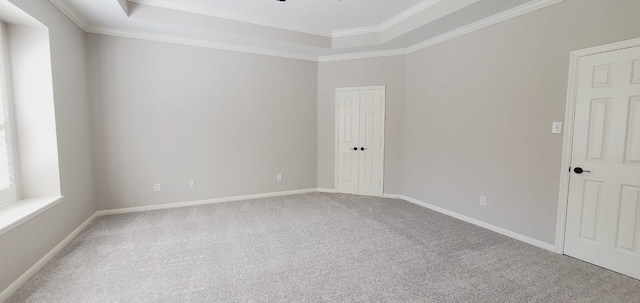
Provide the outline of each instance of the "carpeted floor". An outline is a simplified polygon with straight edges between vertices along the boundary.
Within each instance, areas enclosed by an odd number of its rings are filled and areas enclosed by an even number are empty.
[[[305,194],[99,217],[67,247],[10,298],[10,302],[480,302],[640,302],[640,281],[574,259],[549,252],[401,200],[334,194]]]

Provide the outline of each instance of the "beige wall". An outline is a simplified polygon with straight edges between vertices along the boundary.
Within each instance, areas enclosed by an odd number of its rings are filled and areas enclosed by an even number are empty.
[[[570,51],[632,38],[640,37],[640,1],[626,0],[567,0],[560,3],[409,55],[407,59],[407,85],[405,111],[404,195],[549,243],[554,244],[562,146],[562,136],[551,134],[551,122],[563,121],[566,98],[569,56]],[[488,207],[479,206],[479,195],[488,195]]]
[[[49,28],[53,81],[60,176],[62,190],[64,201],[45,212],[0,236],[0,291],[6,288],[96,211],[93,197],[92,164],[89,124],[89,106],[87,95],[84,32],[74,24],[48,1],[12,0],[10,1],[37,19]]]
[[[223,51],[212,49],[92,34],[88,38],[92,92],[93,138],[96,186],[100,209],[110,209],[302,189],[316,188],[316,99],[317,65],[313,62]],[[161,192],[153,192],[153,183],[161,183]],[[276,182],[277,173],[283,173],[283,182]],[[187,182],[194,179],[197,187],[189,188]]]
[[[320,63],[318,69],[318,95],[317,104],[318,126],[318,164],[317,168],[319,188],[334,189],[335,128],[335,89],[341,87],[350,87],[380,85],[386,85],[386,105],[384,187],[384,193],[398,194],[402,192],[404,128],[404,104],[405,60],[403,56]]]

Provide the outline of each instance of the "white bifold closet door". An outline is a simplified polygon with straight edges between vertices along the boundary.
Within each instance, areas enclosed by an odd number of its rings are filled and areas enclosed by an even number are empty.
[[[337,192],[345,193],[376,196],[381,196],[382,192],[384,125],[384,101],[385,91],[383,86],[374,88],[350,89],[338,89],[336,93],[338,110],[337,137],[338,141],[337,152],[338,156],[337,175]]]

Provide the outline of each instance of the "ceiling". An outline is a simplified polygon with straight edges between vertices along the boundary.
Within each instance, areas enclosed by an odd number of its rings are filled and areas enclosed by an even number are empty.
[[[360,27],[375,26],[384,22],[418,4],[422,0],[396,0],[392,1],[384,0],[291,0],[284,2],[273,0],[218,0],[214,1],[206,0],[133,0],[137,4],[156,6],[219,17],[256,24],[315,34],[329,36],[335,31]]]
[[[87,32],[146,39],[315,61],[324,61],[403,54],[476,30],[564,0],[321,0],[241,0],[49,0]]]

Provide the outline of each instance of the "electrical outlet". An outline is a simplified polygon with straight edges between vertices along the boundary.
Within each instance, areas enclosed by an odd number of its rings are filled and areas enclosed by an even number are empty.
[[[283,180],[282,175],[283,174],[277,174],[277,181],[280,182]]]
[[[189,180],[189,187],[191,188],[195,187],[195,181],[193,180]]]
[[[154,190],[155,192],[159,192],[160,190],[160,184],[154,184]]]
[[[485,196],[481,196],[480,199],[480,205],[483,206],[487,206],[487,197]]]

